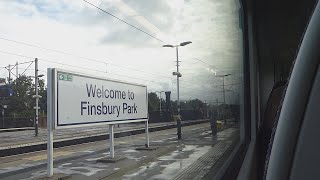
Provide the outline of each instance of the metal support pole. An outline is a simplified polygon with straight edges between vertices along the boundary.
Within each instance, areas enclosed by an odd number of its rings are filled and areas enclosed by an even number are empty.
[[[145,125],[146,139],[146,146],[148,149],[149,145],[149,132],[148,121],[149,120],[145,121]]]
[[[176,64],[177,68],[177,100],[178,112],[177,127],[177,131],[178,139],[181,139],[181,126],[180,111],[180,104],[179,89],[179,67],[178,52],[178,46],[176,46],[176,54],[177,62],[176,60],[177,66]]]
[[[9,75],[8,79],[9,77],[8,81],[8,84],[11,84],[11,65],[9,63],[8,67]]]
[[[4,117],[5,111],[3,105],[2,107],[2,127],[4,130],[5,126],[4,128],[5,122],[4,124],[5,120],[5,115]]]
[[[110,124],[109,127],[109,132],[110,146],[110,157],[113,158],[114,158],[114,130],[113,129],[114,125],[112,124]]]
[[[163,45],[163,47],[168,47],[172,48],[175,47],[176,49],[176,61],[177,71],[172,74],[177,76],[177,101],[178,111],[177,128],[177,133],[179,141],[181,138],[181,122],[180,105],[179,88],[179,77],[183,76],[179,73],[179,62],[178,47],[180,46],[184,46],[189,44],[193,42],[190,41],[185,41],[187,42],[183,42],[174,46],[175,45],[166,44],[168,45]]]
[[[19,76],[18,71],[18,63],[17,61],[15,67],[16,65],[16,78],[17,80]]]
[[[223,113],[222,111],[223,115],[224,123],[226,126],[225,112],[225,104],[226,106],[225,97],[225,93],[224,80],[225,76],[223,76],[223,96],[224,100]]]
[[[161,116],[161,110],[162,112],[161,103],[161,90],[160,93],[160,118]]]
[[[47,94],[48,98],[47,105],[48,109],[47,122],[47,175],[48,177],[52,177],[53,175],[53,127],[54,115],[53,88],[53,75],[51,69],[48,69],[47,75],[48,89]]]
[[[36,100],[35,103],[36,103],[35,110],[36,111],[35,114],[36,112],[35,119],[35,136],[38,136],[38,123],[39,109],[38,100],[39,102],[38,86],[38,60],[39,59],[35,58],[35,94],[36,92],[35,99]]]
[[[223,78],[223,95],[224,101],[223,101],[225,105],[225,94],[224,81],[224,77],[226,76],[221,77]]]
[[[48,143],[47,141],[47,152],[48,150],[47,155],[47,176],[49,177],[53,176],[53,135],[52,122],[52,118],[51,120],[47,122],[47,126],[48,130],[47,130],[48,132],[47,137],[48,135],[47,139]]]

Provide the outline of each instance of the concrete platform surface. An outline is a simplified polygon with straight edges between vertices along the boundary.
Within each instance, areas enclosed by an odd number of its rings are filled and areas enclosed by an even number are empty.
[[[152,151],[137,151],[136,148],[145,145],[145,135],[141,134],[119,138],[115,139],[115,152],[116,156],[125,157],[125,159],[114,163],[104,163],[96,161],[109,155],[108,145],[109,141],[101,141],[72,146],[55,149],[54,154],[54,175],[58,174],[69,179],[153,179],[198,179],[204,176],[220,157],[238,140],[239,132],[238,128],[229,128],[219,132],[217,136],[212,136],[209,123],[187,126],[182,128],[182,140],[178,141],[176,134],[176,129],[169,129],[150,133],[150,145],[158,148]],[[0,158],[0,179],[40,179],[46,176],[46,151],[37,152]]]

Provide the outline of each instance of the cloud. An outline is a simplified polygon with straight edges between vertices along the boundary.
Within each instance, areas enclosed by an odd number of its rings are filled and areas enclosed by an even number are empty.
[[[59,62],[100,70],[102,73],[90,72],[88,73],[124,80],[147,84],[149,90],[171,90],[175,96],[176,89],[175,78],[172,74],[175,69],[175,49],[161,48],[162,43],[81,1],[59,0],[13,0],[11,1],[0,1],[0,20],[6,25],[0,26],[0,36],[25,42],[78,55],[113,63],[123,66],[171,77],[175,80],[145,73],[122,69],[116,66],[84,60],[76,57],[68,56],[11,43],[0,40],[1,50],[32,56],[47,58]],[[192,41],[193,43],[187,46],[179,48],[179,55],[181,62],[180,70],[182,74],[182,87],[186,87],[182,93],[183,98],[195,96],[205,98],[212,92],[216,90],[213,86],[222,82],[205,69],[210,67],[192,58],[196,57],[216,67],[217,74],[230,72],[237,75],[242,62],[242,47],[241,32],[238,22],[238,11],[239,5],[237,0],[190,0],[186,1],[180,0],[95,0],[88,0],[120,18],[169,43],[179,43],[183,41]],[[24,60],[0,53],[1,65],[5,65]],[[72,67],[67,67],[39,61],[43,71],[48,67],[59,67],[76,71],[86,71]],[[139,80],[127,77],[137,77],[148,81]],[[111,75],[111,73],[119,74],[126,76]],[[189,82],[205,85],[199,86]],[[156,81],[160,83],[153,83],[149,81]],[[233,81],[231,78],[225,81]],[[107,70],[109,74],[103,72]]]
[[[152,38],[147,35],[142,33],[139,31],[135,29],[130,28],[126,26],[119,26],[115,28],[111,26],[112,30],[103,35],[100,40],[99,43],[104,44],[110,44],[108,45],[115,44],[128,46],[133,48],[150,47],[158,46],[160,47],[159,43],[162,43]]]
[[[155,37],[163,41],[167,41],[167,38],[163,34],[163,29],[168,32],[172,27],[174,16],[173,9],[168,5],[166,1],[140,1],[140,3],[136,3],[136,1],[132,1],[128,0],[127,1],[115,0],[113,2],[113,6],[106,7],[105,10],[109,12],[113,12],[115,14],[123,14],[122,19],[143,31],[146,32],[145,34],[140,31],[119,21],[114,23],[112,27],[111,32],[108,32],[102,39],[101,43],[107,43],[105,44],[115,43],[127,45],[133,47],[145,47],[149,46],[156,45],[162,42],[146,34],[147,33]]]
[[[138,14],[138,15],[142,16],[151,22],[162,31],[166,31],[166,29],[170,29],[172,27],[174,19],[175,13],[174,14],[174,9],[169,5],[170,1],[162,0],[152,0],[154,1],[147,0],[143,0],[138,3],[137,4],[135,0],[124,0],[125,3],[129,6],[133,8]]]

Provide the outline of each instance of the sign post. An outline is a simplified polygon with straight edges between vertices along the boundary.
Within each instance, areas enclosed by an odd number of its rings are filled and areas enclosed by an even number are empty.
[[[112,124],[110,124],[109,127],[109,133],[110,147],[110,157],[113,158],[114,158],[114,128],[113,130],[114,125]]]
[[[52,128],[50,131],[50,129],[52,125],[49,124],[51,124],[49,121],[48,126],[48,135],[47,139],[48,137],[47,149],[48,153],[47,151],[47,164],[48,168],[47,166],[48,171],[47,172],[47,176],[50,177],[53,175],[53,132]]]
[[[114,125],[120,123],[145,122],[146,134],[146,146],[149,147],[148,114],[147,86],[143,85],[101,78],[63,70],[48,68],[48,88],[47,92],[48,120],[47,124],[48,136],[47,152],[48,164],[48,170],[47,174],[50,178],[53,174],[53,130],[58,129],[80,127],[95,125],[100,124],[109,125],[110,155],[111,158],[115,158],[114,147]]]
[[[47,93],[47,112],[48,110],[47,119],[47,176],[50,177],[53,175],[53,132],[54,112],[54,93],[54,78],[53,71],[50,69],[48,69],[47,72],[47,80],[48,84]]]
[[[148,149],[149,145],[149,132],[148,121],[145,121],[145,126],[146,140],[146,146]]]

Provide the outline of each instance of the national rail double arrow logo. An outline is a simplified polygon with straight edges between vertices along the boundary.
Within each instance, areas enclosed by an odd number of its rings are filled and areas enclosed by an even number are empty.
[[[59,80],[68,81],[72,81],[73,79],[72,75],[68,74],[59,73],[58,78],[59,76]]]

